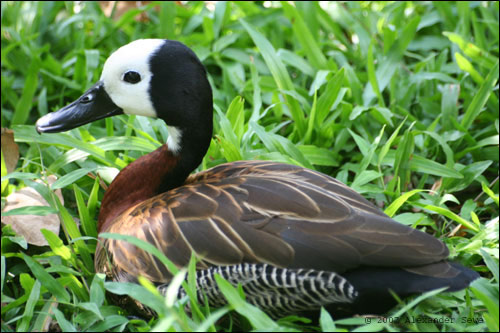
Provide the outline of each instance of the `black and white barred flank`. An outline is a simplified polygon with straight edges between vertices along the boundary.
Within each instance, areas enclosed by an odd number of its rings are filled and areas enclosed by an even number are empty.
[[[244,263],[239,265],[211,267],[205,270],[196,271],[197,297],[201,301],[206,297],[210,306],[215,307],[223,306],[227,303],[216,282],[214,276],[218,274],[234,286],[241,284],[246,296],[247,302],[258,307],[273,317],[279,317],[304,311],[316,310],[325,305],[335,303],[352,303],[357,296],[357,292],[348,281],[336,273],[309,269],[294,269],[280,268],[266,264],[256,264]],[[185,292],[182,288],[179,292],[179,297],[185,296]],[[166,285],[158,287],[163,293],[166,289]]]

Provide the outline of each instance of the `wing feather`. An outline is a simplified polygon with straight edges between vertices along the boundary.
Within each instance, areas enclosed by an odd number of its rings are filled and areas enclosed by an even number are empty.
[[[395,222],[368,201],[342,183],[321,173],[295,166],[265,161],[240,161],[215,167],[189,177],[185,185],[147,200],[131,208],[114,221],[109,231],[127,233],[148,241],[160,249],[178,266],[186,265],[193,250],[203,259],[199,266],[207,267],[213,265],[232,265],[244,262],[268,263],[278,267],[309,268],[341,272],[363,265],[412,267],[436,262],[448,256],[448,250],[442,242],[427,234]],[[157,282],[166,282],[170,276],[158,261],[140,249],[121,241],[106,240],[103,247],[98,249],[99,259],[95,262],[101,272],[105,264],[102,248],[111,254],[114,267],[124,279],[142,274]]]

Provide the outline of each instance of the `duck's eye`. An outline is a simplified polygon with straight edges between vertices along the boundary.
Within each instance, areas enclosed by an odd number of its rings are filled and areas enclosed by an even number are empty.
[[[137,83],[141,81],[141,77],[139,73],[134,71],[129,71],[124,74],[123,79],[126,82],[133,84]]]
[[[81,98],[80,102],[85,104],[88,103],[92,102],[94,98],[94,95],[92,93],[88,93],[90,94],[87,94]]]

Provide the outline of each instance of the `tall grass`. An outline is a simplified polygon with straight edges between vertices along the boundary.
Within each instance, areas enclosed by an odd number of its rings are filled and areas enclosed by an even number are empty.
[[[49,247],[30,246],[8,226],[2,226],[2,331],[31,331],[55,329],[66,331],[196,331],[232,330],[236,327],[250,330],[465,331],[499,331],[498,222],[499,113],[498,92],[499,2],[260,2],[153,2],[111,18],[105,15],[97,2],[1,2],[1,110],[2,127],[12,128],[22,156],[14,172],[7,174],[2,150],[2,208],[8,195],[24,187],[31,187],[49,202],[51,209],[22,208],[14,213],[42,215],[58,211],[62,229],[61,234],[43,231]],[[195,50],[207,69],[214,93],[215,132],[200,171],[226,161],[264,159],[300,165],[329,174],[353,187],[400,222],[433,234],[448,244],[452,258],[482,274],[470,289],[454,293],[431,293],[403,301],[381,319],[365,316],[339,320],[323,310],[318,324],[305,318],[291,317],[275,321],[242,300],[240,292],[223,281],[218,281],[230,305],[220,309],[210,309],[189,297],[175,303],[180,277],[172,285],[165,301],[146,280],[139,286],[107,282],[103,275],[94,273],[92,256],[97,243],[95,223],[105,184],[128,163],[161,145],[169,137],[162,121],[147,118],[121,116],[99,121],[65,133],[37,135],[33,125],[39,117],[72,101],[97,80],[106,57],[118,47],[138,38],[164,38],[180,40]],[[148,321],[111,302],[111,294],[125,294],[140,300],[157,312],[158,316]],[[53,185],[34,182],[51,173],[59,178]],[[185,288],[192,297],[194,282],[188,278]],[[182,304],[191,302],[192,315],[187,315]],[[64,204],[53,193],[62,188]]]

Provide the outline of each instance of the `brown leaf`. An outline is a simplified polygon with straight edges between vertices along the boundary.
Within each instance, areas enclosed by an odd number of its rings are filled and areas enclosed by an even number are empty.
[[[24,215],[2,216],[1,221],[5,224],[10,224],[15,232],[19,235],[23,236],[29,244],[40,246],[49,245],[39,229],[47,229],[58,235],[60,227],[60,221],[56,213],[44,216],[34,215]],[[7,196],[4,211],[6,212],[13,209],[28,206],[50,206],[41,195],[35,190],[29,187],[26,187]],[[59,188],[55,192],[61,202],[64,203],[61,191]],[[49,184],[55,183],[56,177],[52,175],[48,177]]]
[[[7,173],[14,171],[17,165],[19,158],[19,152],[18,145],[14,141],[14,135],[12,129],[2,128],[1,131],[1,149],[3,154],[7,169]]]
[[[431,188],[430,193],[432,195],[437,195],[440,188],[441,188],[443,179],[441,178],[434,183],[433,184]]]

